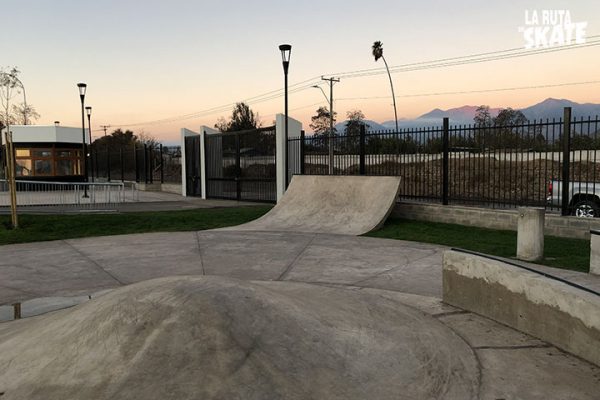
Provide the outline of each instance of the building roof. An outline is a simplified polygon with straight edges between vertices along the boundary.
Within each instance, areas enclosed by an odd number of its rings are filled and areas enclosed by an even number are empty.
[[[82,143],[82,128],[50,125],[11,125],[10,129],[13,135],[13,143]],[[89,145],[89,130],[85,128],[85,140]],[[2,133],[4,142],[5,138],[3,129]]]

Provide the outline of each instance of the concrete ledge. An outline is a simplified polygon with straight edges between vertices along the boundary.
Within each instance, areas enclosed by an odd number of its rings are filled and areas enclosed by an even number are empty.
[[[163,183],[162,182],[160,191],[170,193],[182,195],[182,185],[177,183]]]
[[[590,233],[591,237],[590,244],[590,267],[589,271],[591,274],[600,275],[600,231],[596,230],[591,230]]]
[[[452,250],[444,253],[443,266],[443,300],[451,305],[480,314],[541,339],[600,366],[600,296],[596,294],[534,272],[497,260],[477,255]]]
[[[159,183],[137,183],[136,186],[138,190],[143,191],[161,191],[161,184]]]
[[[486,208],[435,204],[427,203],[415,203],[401,202],[396,204],[392,214],[393,216],[407,219],[456,224],[494,229],[509,230],[517,231],[519,213],[516,209],[506,210],[501,210]],[[572,216],[565,217],[551,213],[545,213],[544,233],[548,235],[569,238],[590,239],[590,230],[600,230],[600,218],[579,218]]]

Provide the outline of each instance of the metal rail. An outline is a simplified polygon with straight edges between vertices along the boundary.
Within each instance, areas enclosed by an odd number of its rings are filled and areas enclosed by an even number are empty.
[[[29,206],[59,206],[87,207],[106,206],[139,200],[135,182],[114,182],[106,183],[96,182],[92,183],[74,182],[46,182],[18,180],[16,185],[17,203],[18,207]],[[10,207],[10,191],[6,180],[0,180],[0,207]],[[87,198],[85,195],[87,188]]]

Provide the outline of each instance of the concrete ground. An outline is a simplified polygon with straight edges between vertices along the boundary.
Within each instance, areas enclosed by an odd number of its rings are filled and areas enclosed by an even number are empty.
[[[57,305],[65,295],[64,302],[85,303],[72,309],[14,322],[0,323],[0,338],[27,331],[23,326],[59,326],[58,319],[85,306],[89,311],[105,297],[96,293],[159,277],[196,275],[236,279],[254,285],[264,285],[285,297],[289,291],[301,291],[306,298],[292,308],[318,315],[355,315],[355,319],[348,317],[346,324],[331,330],[327,335],[351,335],[353,343],[372,343],[355,337],[372,320],[374,332],[403,331],[404,324],[418,316],[417,335],[397,334],[406,352],[421,350],[427,341],[421,363],[411,361],[399,352],[390,349],[388,360],[376,357],[376,364],[360,364],[360,357],[347,364],[338,359],[323,366],[315,355],[313,368],[339,368],[333,374],[346,375],[348,365],[361,366],[365,372],[400,365],[420,371],[438,386],[427,386],[427,398],[419,388],[403,393],[399,387],[395,396],[383,391],[371,398],[544,399],[597,399],[600,392],[600,369],[541,341],[479,316],[441,303],[441,258],[444,247],[392,240],[325,234],[310,234],[275,232],[202,231],[190,232],[140,234],[2,246],[0,250],[0,304],[36,299],[28,312],[28,303],[23,303],[24,315],[44,305],[43,297],[53,297],[50,301]],[[379,318],[381,310],[389,308],[390,302],[404,317]],[[448,367],[451,360],[461,360],[459,371]],[[385,373],[386,379],[405,379],[408,375],[392,375]],[[293,332],[277,325],[272,328],[289,335]],[[364,344],[365,361],[373,350]],[[0,365],[10,361],[0,352]],[[267,339],[260,332],[253,339]],[[105,296],[121,296],[118,290]],[[349,380],[349,388],[361,386]],[[293,398],[325,398],[321,397],[299,396]],[[351,377],[359,379],[354,368]],[[432,361],[435,369],[425,368]],[[285,346],[293,346],[293,339]],[[436,348],[445,353],[435,353]]]

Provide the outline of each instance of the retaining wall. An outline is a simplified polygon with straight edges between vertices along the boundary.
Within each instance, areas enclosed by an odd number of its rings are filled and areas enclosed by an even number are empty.
[[[518,221],[518,213],[517,209],[509,210],[498,210],[474,207],[456,206],[446,206],[435,204],[398,202],[393,211],[392,216],[409,219],[456,224],[494,229],[511,230],[517,231]],[[590,230],[600,230],[600,218],[588,218],[566,217],[546,212],[545,221],[545,234],[554,236],[571,238],[590,239]]]
[[[494,259],[452,250],[445,252],[443,263],[443,300],[449,304],[485,316],[550,343],[600,366],[600,296],[534,272]]]

